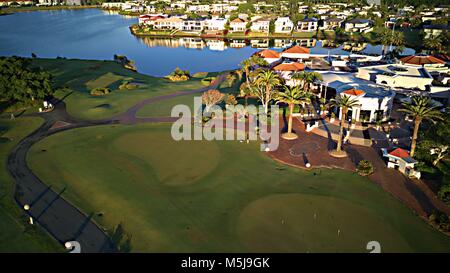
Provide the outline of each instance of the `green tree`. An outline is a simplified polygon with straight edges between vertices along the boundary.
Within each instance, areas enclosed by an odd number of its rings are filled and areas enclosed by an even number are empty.
[[[259,69],[256,74],[254,84],[257,88],[256,88],[258,96],[263,104],[266,115],[268,112],[268,107],[270,102],[274,97],[275,92],[273,92],[275,87],[281,85],[282,81],[279,75],[270,70]],[[264,93],[261,93],[261,90],[264,90]]]
[[[345,125],[346,115],[347,117],[348,110],[355,106],[359,103],[357,99],[353,99],[349,96],[345,95],[337,95],[336,99],[332,99],[330,102],[330,105],[339,108],[342,113],[341,115],[340,128],[338,141],[336,151],[337,154],[343,154],[342,146],[343,134],[343,129]]]
[[[8,102],[10,105],[18,102],[27,103],[37,100],[41,100],[48,96],[50,96],[54,93],[51,82],[51,75],[47,72],[39,68],[32,67],[28,58],[26,59],[18,57],[0,57],[0,100]]]
[[[293,87],[288,86],[284,86],[284,92],[278,92],[275,99],[279,103],[283,103],[287,104],[289,109],[288,128],[287,133],[283,136],[288,139],[292,139],[297,138],[296,134],[292,132],[293,114],[294,106],[303,103],[310,102],[310,98],[307,93],[302,90],[297,86]]]
[[[410,156],[413,157],[415,152],[417,142],[418,132],[421,124],[423,120],[428,120],[434,123],[438,120],[443,120],[441,113],[437,110],[435,106],[432,106],[430,98],[422,96],[416,96],[411,99],[411,102],[403,103],[403,108],[398,110],[404,113],[408,116],[413,119],[414,123],[414,127],[412,139],[411,146]]]

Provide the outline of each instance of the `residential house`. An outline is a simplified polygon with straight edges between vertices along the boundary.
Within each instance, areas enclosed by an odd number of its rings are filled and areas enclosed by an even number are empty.
[[[271,22],[270,18],[257,18],[259,19],[252,20],[252,23],[250,28],[252,32],[256,32],[269,33],[270,26],[270,22]]]
[[[326,30],[335,30],[340,27],[341,27],[343,20],[344,19],[336,18],[329,18],[323,21],[323,25],[321,28],[321,29]]]
[[[310,51],[308,48],[297,46],[299,45],[295,45],[285,50],[281,53],[282,58],[297,59],[308,59],[310,56]]]
[[[281,54],[278,52],[273,50],[267,49],[254,53],[256,54],[253,54],[262,58],[267,61],[267,63],[271,64],[275,62],[278,62],[281,58]]]
[[[230,22],[230,32],[245,32],[247,28],[247,24],[248,22],[240,18],[236,18]]]
[[[289,17],[279,17],[275,22],[275,29],[274,31],[275,33],[279,33],[288,34],[292,32],[294,28],[294,24],[290,19]]]
[[[214,19],[209,19],[205,20],[205,24],[204,24],[206,32],[207,31],[221,31],[225,30],[225,26],[227,22],[227,19],[223,18],[212,18]]]
[[[200,19],[188,19],[184,20],[182,26],[182,30],[188,32],[202,32],[205,26],[205,22],[206,20],[202,18],[198,18]]]
[[[183,24],[183,20],[179,18],[169,17],[171,18],[161,18],[157,19],[152,22],[153,28],[159,30],[178,30],[182,29]]]
[[[317,31],[318,25],[318,19],[313,17],[311,18],[306,18],[298,21],[297,27],[297,31],[302,32],[312,32]]]
[[[355,18],[345,23],[345,31],[350,32],[356,32],[367,33],[373,30],[373,23],[371,20],[365,19],[361,19]]]

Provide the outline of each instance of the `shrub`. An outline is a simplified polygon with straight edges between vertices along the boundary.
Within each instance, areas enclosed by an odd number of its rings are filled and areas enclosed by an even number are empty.
[[[444,232],[449,232],[450,230],[450,218],[443,212],[436,210],[429,216],[429,220],[433,226],[437,227],[440,230]]]
[[[372,163],[370,161],[366,160],[361,160],[358,165],[357,170],[358,174],[362,176],[367,176],[373,173],[374,171],[374,167]]]
[[[203,78],[201,81],[202,84],[206,86],[210,85],[216,78],[214,77],[205,77],[207,78]]]
[[[238,103],[234,95],[230,94],[226,96],[225,100],[225,104],[228,105],[236,105]]]
[[[181,69],[177,67],[171,74],[166,77],[169,79],[169,80],[178,82],[179,81],[186,81],[190,79],[191,77],[189,71],[185,70],[181,70]]]
[[[438,192],[438,197],[448,205],[450,205],[450,184],[446,184],[442,186],[441,187]]]
[[[130,90],[135,89],[139,86],[136,84],[134,84],[127,81],[125,81],[119,86],[119,90]]]
[[[95,88],[90,91],[90,93],[91,95],[96,96],[102,96],[106,95],[110,93],[110,89],[108,88]]]

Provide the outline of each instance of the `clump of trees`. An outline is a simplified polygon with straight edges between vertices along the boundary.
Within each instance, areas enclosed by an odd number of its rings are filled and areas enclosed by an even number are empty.
[[[201,82],[203,85],[207,86],[212,84],[212,82],[217,78],[215,77],[206,77],[202,79]]]
[[[224,96],[220,91],[215,89],[212,89],[207,91],[202,94],[202,103],[205,104],[205,112],[208,113],[213,106],[219,103],[223,100]]]
[[[430,221],[432,225],[439,229],[441,231],[446,233],[450,232],[450,217],[444,213],[440,211],[434,211],[429,217],[429,221]]]
[[[367,176],[373,173],[374,171],[374,167],[372,163],[370,161],[366,160],[361,160],[358,165],[357,167],[357,171],[359,175],[363,176]]]
[[[167,76],[168,79],[175,82],[184,81],[190,80],[191,76],[188,70],[181,70],[181,69],[177,67],[171,74]]]
[[[50,74],[40,68],[32,66],[29,59],[18,57],[0,57],[0,102],[9,106],[16,105],[22,105],[24,106],[33,105],[49,96],[53,95],[54,91],[52,87]]]

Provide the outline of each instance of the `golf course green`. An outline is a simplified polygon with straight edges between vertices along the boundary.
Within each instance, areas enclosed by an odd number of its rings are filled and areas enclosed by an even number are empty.
[[[82,128],[62,132],[46,138],[34,145],[29,152],[27,159],[32,170],[56,191],[66,188],[63,196],[86,213],[93,215],[93,220],[109,231],[120,222],[132,237],[132,251],[140,252],[368,252],[366,246],[369,241],[379,241],[383,252],[450,252],[450,239],[432,228],[397,200],[367,179],[347,171],[328,169],[305,171],[279,164],[259,150],[259,143],[254,142],[249,144],[233,141],[172,141],[169,124],[142,124],[137,125],[110,125]]]

